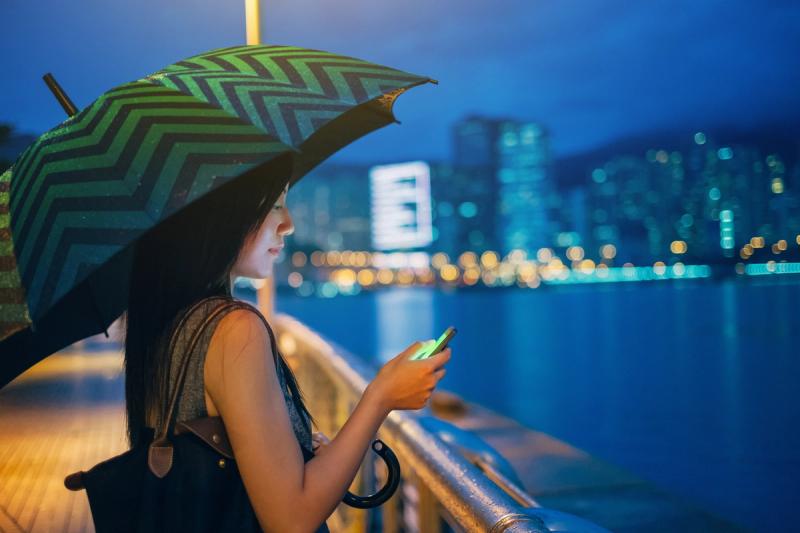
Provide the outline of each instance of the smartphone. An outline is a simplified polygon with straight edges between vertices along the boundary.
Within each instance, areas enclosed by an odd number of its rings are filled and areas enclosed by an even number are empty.
[[[416,360],[425,359],[434,355],[444,350],[449,342],[457,331],[454,327],[448,327],[437,340],[432,343],[422,347],[409,358],[412,360]]]

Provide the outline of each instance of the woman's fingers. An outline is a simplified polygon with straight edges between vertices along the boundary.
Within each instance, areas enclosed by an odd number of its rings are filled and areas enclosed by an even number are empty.
[[[437,369],[441,367],[450,360],[451,356],[451,348],[448,347],[440,352],[432,356],[427,359],[430,365]]]
[[[446,372],[445,368],[441,368],[433,372],[433,379],[432,384],[428,391],[432,392],[435,389],[438,384],[438,383],[445,374]]]
[[[312,451],[316,452],[319,447],[328,445],[330,443],[330,439],[325,435],[321,432],[314,432],[311,437],[312,443]]]

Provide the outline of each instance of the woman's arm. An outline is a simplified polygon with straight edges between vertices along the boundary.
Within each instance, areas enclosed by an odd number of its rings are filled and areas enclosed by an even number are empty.
[[[326,520],[340,502],[355,476],[370,443],[384,419],[393,408],[421,408],[444,370],[437,371],[428,361],[415,361],[393,372],[381,370],[385,377],[370,384],[347,421],[322,454],[305,464],[294,434],[273,361],[268,333],[260,318],[248,310],[234,310],[221,320],[212,337],[205,364],[205,383],[210,397],[224,421],[244,484],[261,526],[266,531],[312,531]],[[416,344],[395,359],[411,353]]]

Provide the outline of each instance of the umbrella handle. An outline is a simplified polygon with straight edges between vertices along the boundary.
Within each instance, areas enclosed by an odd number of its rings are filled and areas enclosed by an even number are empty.
[[[74,116],[77,112],[76,107],[60,86],[51,73],[46,73],[43,77],[43,79],[57,100],[69,117]]]
[[[368,496],[357,496],[348,491],[342,501],[353,508],[366,509],[379,506],[386,502],[394,493],[398,487],[401,477],[400,466],[396,456],[390,448],[380,439],[375,439],[370,447],[385,461],[388,471],[387,482],[379,491],[372,495]]]

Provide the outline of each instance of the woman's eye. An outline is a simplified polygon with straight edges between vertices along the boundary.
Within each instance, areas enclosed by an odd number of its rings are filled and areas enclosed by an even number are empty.
[[[272,207],[275,209],[282,209],[283,207],[282,205],[278,205],[276,204]]]

